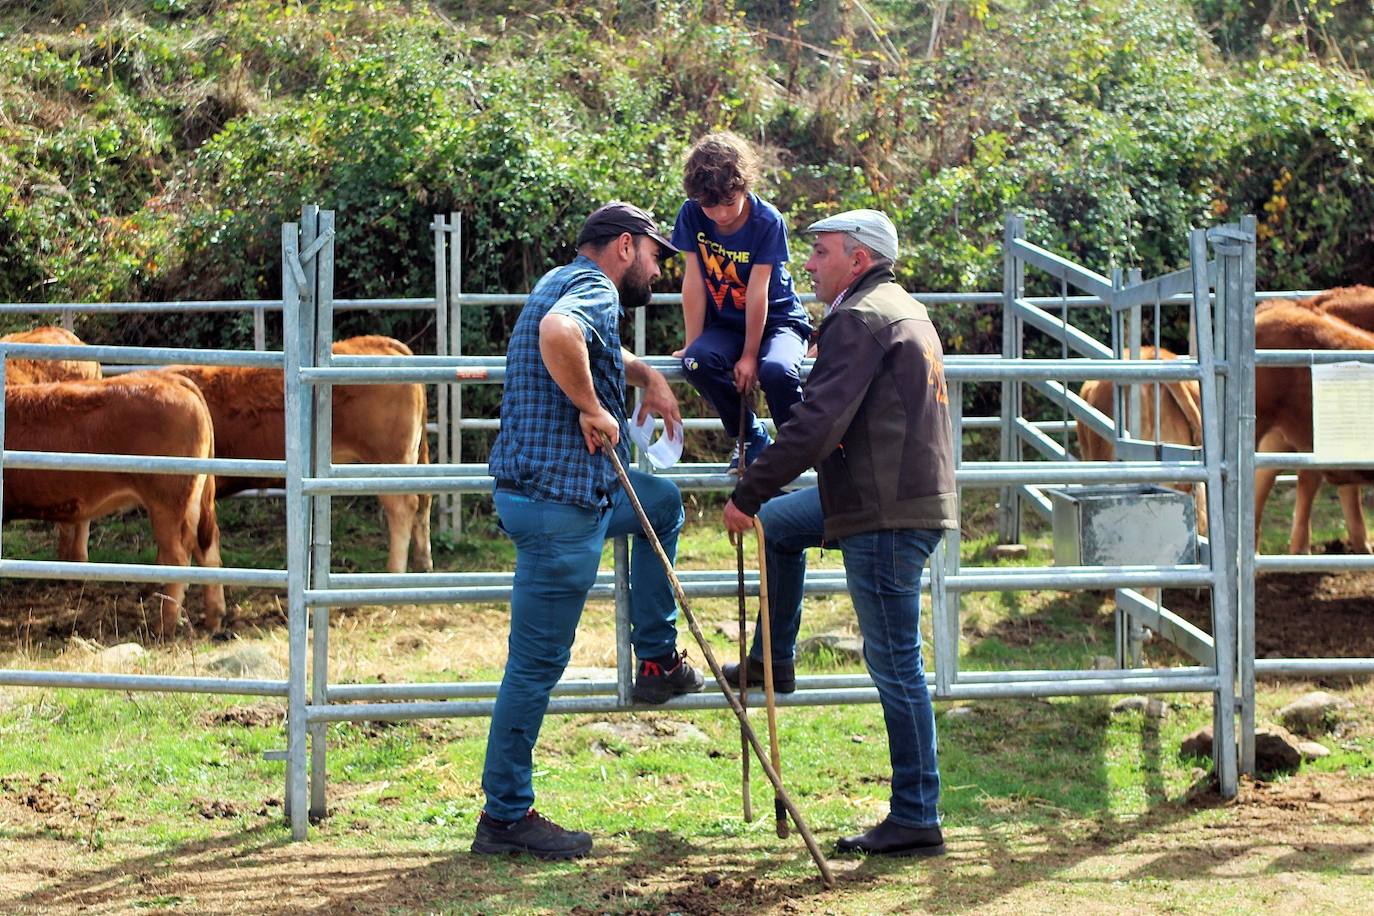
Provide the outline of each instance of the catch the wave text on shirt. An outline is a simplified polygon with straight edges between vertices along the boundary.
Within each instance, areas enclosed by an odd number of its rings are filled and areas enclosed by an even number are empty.
[[[736,265],[746,265],[750,263],[750,251],[732,251],[707,236],[705,232],[698,232],[696,236],[698,252],[703,268],[706,289],[717,311],[722,311],[728,304],[742,312],[746,306],[747,284],[741,280]]]

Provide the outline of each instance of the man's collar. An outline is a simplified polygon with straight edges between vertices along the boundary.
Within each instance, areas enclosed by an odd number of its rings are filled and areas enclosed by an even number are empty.
[[[839,293],[827,309],[827,314],[834,311],[845,300],[872,287],[884,282],[895,282],[895,275],[892,262],[885,259],[879,259],[869,269],[856,277]]]

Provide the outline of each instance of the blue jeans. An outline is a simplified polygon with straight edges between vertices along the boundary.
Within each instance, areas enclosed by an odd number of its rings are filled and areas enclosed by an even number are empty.
[[[864,659],[878,691],[886,725],[892,773],[891,820],[912,827],[938,826],[939,779],[934,716],[925,680],[920,635],[920,581],[923,565],[944,535],[940,529],[890,529],[859,534],[839,539],[849,590],[864,641]],[[766,503],[759,513],[765,534],[774,662],[793,662],[800,620],[807,548],[823,545],[824,522],[818,489],[810,488],[781,495]],[[762,644],[757,627],[751,657],[761,662]]]
[[[721,324],[708,325],[683,355],[682,362],[685,376],[712,406],[720,417],[727,433],[733,440],[739,433],[741,397],[734,384],[733,369],[743,352],[744,334]],[[790,417],[791,410],[801,398],[800,367],[806,351],[807,340],[790,325],[765,330],[760,347],[758,367],[758,383],[763,392],[776,426],[781,427]],[[758,418],[750,416],[749,423],[754,438],[761,438],[765,430]]]
[[[635,533],[631,553],[630,586],[631,641],[639,658],[657,658],[675,651],[677,609],[670,583],[643,531],[625,492],[618,488],[605,509],[591,509],[532,499],[505,489],[495,491],[494,502],[501,526],[516,545],[516,557],[507,662],[492,714],[482,782],[487,799],[485,812],[494,819],[511,820],[522,818],[534,802],[531,757],[553,688],[564,671],[587,596],[595,581],[603,545],[607,537]],[[645,511],[669,558],[675,559],[678,536],[684,520],[680,491],[673,482],[631,470],[629,476]]]

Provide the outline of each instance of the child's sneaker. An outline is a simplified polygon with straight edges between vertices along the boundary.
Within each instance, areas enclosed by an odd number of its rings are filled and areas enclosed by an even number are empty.
[[[755,428],[746,445],[746,465],[751,464],[758,459],[766,448],[772,444],[772,439],[766,430],[760,426]],[[741,475],[738,440],[732,451],[726,473],[736,476]]]

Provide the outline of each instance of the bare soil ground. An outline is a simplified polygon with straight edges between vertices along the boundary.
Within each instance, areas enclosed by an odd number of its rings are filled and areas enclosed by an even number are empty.
[[[1367,572],[1259,574],[1255,586],[1256,654],[1258,658],[1303,657],[1374,657],[1374,573]],[[1205,592],[1199,595],[1179,590],[1167,593],[1165,603],[1186,618],[1210,631],[1210,610]]]
[[[1256,583],[1256,640],[1258,657],[1374,657],[1374,572],[1260,575]],[[71,583],[37,580],[7,580],[0,622],[0,646],[55,647],[74,635],[108,644],[124,639],[146,639],[156,604],[134,586],[121,583]],[[284,596],[267,590],[231,589],[229,596],[231,611],[225,629],[232,632],[285,625]],[[1206,592],[1169,591],[1165,604],[1210,631],[1209,609]],[[194,587],[188,597],[193,617],[199,612],[200,595]]]
[[[597,853],[571,877],[569,867],[473,859],[466,851],[470,836],[463,830],[435,848],[431,830],[417,831],[416,843],[371,843],[326,821],[305,845],[283,842],[279,798],[244,807],[208,797],[191,809],[223,829],[193,844],[104,847],[80,840],[109,823],[103,798],[63,793],[50,774],[27,774],[0,782],[0,913],[106,913],[170,911],[216,914],[273,913],[389,913],[418,911],[499,912],[557,909],[557,888],[568,881],[604,883],[599,906],[574,911],[654,914],[968,911],[1019,914],[1085,909],[1090,912],[1192,911],[1219,901],[1220,909],[1244,911],[1290,906],[1309,912],[1374,912],[1366,892],[1374,875],[1374,781],[1307,770],[1280,782],[1245,781],[1239,799],[1228,804],[1207,793],[1155,807],[1139,817],[1065,822],[1049,827],[953,827],[946,859],[920,863],[835,860],[840,887],[830,892],[792,868],[785,878],[759,863],[773,856],[802,856],[795,848],[763,837],[697,843],[659,830],[600,838]],[[1374,574],[1263,575],[1255,587],[1258,655],[1374,657]],[[0,646],[58,650],[75,636],[108,644],[125,639],[146,640],[151,602],[132,585],[7,580],[0,612]],[[286,622],[281,594],[234,588],[229,631],[278,630]],[[1168,605],[1208,628],[1206,595],[1180,591],[1166,595]],[[280,708],[268,704],[231,713],[254,725],[278,722]],[[513,868],[522,873],[526,896],[494,893]],[[406,623],[434,636],[448,628],[422,615]],[[364,608],[357,622],[385,613]],[[191,590],[192,612],[199,609],[199,590]],[[605,660],[579,657],[573,663],[600,664]],[[390,639],[416,638],[397,628]],[[746,856],[729,844],[748,843]],[[413,656],[417,646],[395,647]]]
[[[834,860],[839,887],[827,892],[814,877],[778,877],[756,859],[662,835],[607,837],[574,879],[560,866],[472,858],[465,833],[446,848],[362,848],[330,838],[326,828],[309,844],[288,844],[270,838],[264,826],[280,812],[265,806],[246,820],[207,807],[203,817],[236,819],[238,829],[169,851],[124,847],[112,854],[83,852],[49,832],[68,833],[82,814],[38,778],[0,785],[0,820],[25,836],[0,843],[7,865],[0,873],[0,909],[14,913],[116,913],[152,908],[209,914],[280,913],[388,913],[432,910],[439,901],[474,913],[547,907],[538,900],[560,881],[605,881],[600,906],[573,912],[706,914],[724,912],[779,913],[894,911],[893,882],[900,879],[901,911],[1055,912],[1055,887],[1102,886],[1100,912],[1129,911],[1143,903],[1140,891],[1168,881],[1183,904],[1243,885],[1245,901],[1292,902],[1306,912],[1359,912],[1365,907],[1337,874],[1357,879],[1374,874],[1374,784],[1340,775],[1306,773],[1280,783],[1248,782],[1231,805],[1205,793],[1126,821],[1073,822],[1011,836],[976,828],[950,830],[947,858],[921,862]],[[491,898],[492,874],[512,868],[524,869],[528,898]],[[777,855],[791,856],[791,847],[780,843]]]

